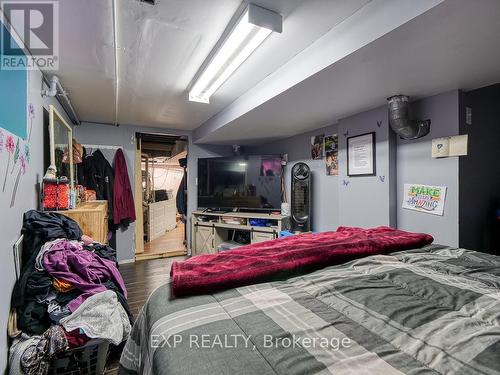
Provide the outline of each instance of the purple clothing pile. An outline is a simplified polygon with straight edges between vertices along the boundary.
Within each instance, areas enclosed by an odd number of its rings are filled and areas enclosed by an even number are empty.
[[[93,253],[87,250],[83,249],[79,243],[67,240],[62,240],[54,244],[43,256],[43,263],[46,270],[55,278],[64,280],[83,292],[83,293],[73,300],[68,305],[69,309],[73,312],[89,297],[100,292],[108,290],[103,284],[109,281],[114,282],[126,299],[127,293],[123,279],[114,262],[104,259]]]

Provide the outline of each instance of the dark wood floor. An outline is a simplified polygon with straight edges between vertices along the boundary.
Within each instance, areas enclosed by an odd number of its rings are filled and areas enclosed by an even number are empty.
[[[136,317],[149,296],[155,289],[168,281],[172,262],[185,259],[185,257],[176,257],[172,258],[165,258],[150,260],[137,261],[134,263],[120,265],[120,270],[127,288],[128,294],[128,301],[133,315]],[[114,353],[108,361],[105,375],[117,374],[119,358],[119,353]]]

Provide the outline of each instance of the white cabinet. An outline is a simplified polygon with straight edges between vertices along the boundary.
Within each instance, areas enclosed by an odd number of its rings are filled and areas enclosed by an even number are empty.
[[[149,216],[148,241],[151,241],[163,235],[167,231],[175,229],[176,225],[176,207],[175,200],[172,199],[153,203],[149,204],[149,208],[148,210]]]
[[[196,250],[196,254],[207,253],[216,253],[215,242],[215,236],[213,227],[203,226],[198,225],[194,227],[195,229],[195,240],[194,247]]]
[[[277,236],[273,233],[265,232],[259,232],[253,231],[251,234],[251,243],[253,244],[275,239],[276,237]]]

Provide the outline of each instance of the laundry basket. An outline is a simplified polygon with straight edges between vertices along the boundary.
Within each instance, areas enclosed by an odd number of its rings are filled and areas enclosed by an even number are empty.
[[[83,346],[77,348],[73,348],[57,355],[52,362],[48,374],[51,375],[102,375],[104,372],[109,350],[109,342],[102,340],[91,340]]]

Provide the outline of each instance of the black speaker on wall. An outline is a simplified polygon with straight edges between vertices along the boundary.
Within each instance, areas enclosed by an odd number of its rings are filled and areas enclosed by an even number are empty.
[[[292,186],[291,187],[291,228],[294,233],[296,231],[305,232],[311,231],[311,201],[312,181],[310,167],[304,163],[298,163],[293,166],[291,173],[292,174],[291,179]]]

